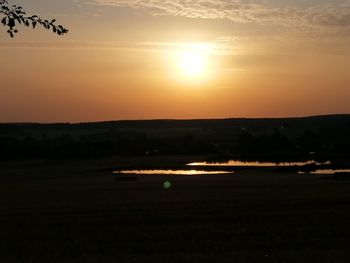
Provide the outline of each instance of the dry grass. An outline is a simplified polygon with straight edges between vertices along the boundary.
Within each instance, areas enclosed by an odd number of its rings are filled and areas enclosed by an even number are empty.
[[[111,174],[93,171],[111,163],[93,163],[47,164],[39,163],[33,164],[3,165],[0,171],[0,262],[68,262],[202,262],[348,262],[350,241],[350,183],[289,174],[276,174],[249,172],[233,175],[197,177],[176,177],[154,176],[143,177],[137,182],[114,182]],[[162,188],[163,180],[172,180],[172,187],[169,191]],[[124,163],[137,161],[124,159]]]

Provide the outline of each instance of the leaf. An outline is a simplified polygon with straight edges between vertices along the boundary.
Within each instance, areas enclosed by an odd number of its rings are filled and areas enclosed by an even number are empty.
[[[67,29],[60,25],[56,25],[56,19],[43,19],[37,15],[27,16],[26,13],[21,6],[13,5],[9,6],[8,0],[0,0],[0,14],[4,15],[4,17],[0,17],[0,21],[3,26],[7,27],[8,31],[6,32],[13,38],[18,32],[16,27],[22,24],[27,27],[36,28],[38,24],[48,30],[52,30],[54,34],[63,35],[69,32]]]
[[[15,20],[13,18],[9,18],[8,24],[7,25],[11,28],[13,28],[15,25]]]

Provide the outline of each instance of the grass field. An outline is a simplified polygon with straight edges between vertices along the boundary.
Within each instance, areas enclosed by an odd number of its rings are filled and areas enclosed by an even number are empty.
[[[115,165],[138,164],[146,161],[134,159],[120,160],[116,159],[90,162],[52,163],[40,162],[2,163],[0,169],[0,262],[153,262],[340,262],[349,262],[350,250],[350,183],[325,179],[321,176],[309,176],[292,174],[244,171],[230,175],[181,177],[157,176],[141,176],[137,182],[114,181],[112,174],[103,168]],[[173,159],[148,159],[147,162],[173,163]],[[162,187],[165,180],[171,181],[172,187],[167,190]]]

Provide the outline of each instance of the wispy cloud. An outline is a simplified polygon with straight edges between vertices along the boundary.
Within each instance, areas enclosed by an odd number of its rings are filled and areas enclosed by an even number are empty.
[[[339,3],[331,3],[306,7],[307,8],[285,6],[285,7],[262,4],[261,1],[255,0],[172,0],[90,0],[87,4],[122,7],[128,7],[136,9],[144,9],[153,15],[163,16],[165,15],[207,19],[224,19],[240,23],[254,23],[266,25],[276,25],[288,27],[292,30],[301,31],[320,31],[331,32],[335,31],[350,32],[350,2],[346,1]]]
[[[0,42],[0,48],[19,48],[40,49],[44,48],[53,49],[110,49],[125,50],[147,52],[157,52],[168,53],[186,50],[203,50],[209,54],[230,54],[233,50],[221,40],[214,42],[165,42],[143,42],[121,41],[55,41],[39,42],[35,41],[19,42],[21,41],[13,42],[8,41]]]
[[[37,41],[25,41],[21,42],[21,41],[12,42],[8,41],[3,41],[5,42],[0,42],[0,48],[35,48],[33,49],[40,48],[38,49],[45,48],[50,48],[69,49],[80,48],[78,49],[85,48],[119,48],[123,45],[111,42],[93,41]]]

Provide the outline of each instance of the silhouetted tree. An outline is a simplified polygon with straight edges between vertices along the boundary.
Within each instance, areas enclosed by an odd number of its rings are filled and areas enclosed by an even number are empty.
[[[55,25],[56,20],[54,18],[50,21],[39,17],[40,16],[34,15],[30,16],[26,14],[26,13],[21,6],[14,5],[10,6],[7,0],[0,0],[0,15],[4,16],[1,20],[2,25],[8,28],[7,33],[13,38],[16,33],[18,33],[17,26],[18,24],[22,24],[27,27],[35,28],[38,24],[46,29],[52,29],[53,32],[59,35],[65,35],[69,31],[61,25]]]

